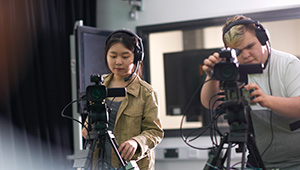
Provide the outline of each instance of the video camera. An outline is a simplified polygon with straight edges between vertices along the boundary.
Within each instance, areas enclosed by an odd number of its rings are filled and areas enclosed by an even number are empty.
[[[263,71],[263,64],[239,64],[237,58],[237,57],[240,53],[240,50],[227,48],[223,48],[219,53],[220,54],[220,58],[224,58],[226,60],[222,60],[218,63],[217,63],[212,71],[212,77],[220,81],[220,89],[224,90],[225,94],[225,100],[224,105],[226,103],[230,103],[234,101],[239,101],[244,97],[250,104],[250,99],[248,98],[249,92],[240,87],[247,84],[248,82],[248,74],[255,74],[262,73]]]
[[[91,85],[86,88],[86,99],[89,101],[97,102],[102,101],[107,97],[124,97],[126,94],[126,88],[107,88],[103,85],[102,84],[104,81],[103,77],[101,75],[97,74],[94,74],[90,76],[90,81],[95,83],[95,85]]]
[[[247,75],[249,74],[253,74],[262,73],[263,69],[263,64],[239,64],[237,58],[237,57],[240,53],[240,50],[227,48],[223,48],[219,53],[220,54],[220,58],[225,58],[225,60],[223,60],[216,64],[213,70],[212,71],[212,77],[220,81],[231,82],[239,82],[247,84],[248,83],[248,79]]]

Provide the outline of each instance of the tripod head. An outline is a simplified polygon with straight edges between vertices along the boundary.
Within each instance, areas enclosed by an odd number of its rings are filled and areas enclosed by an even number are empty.
[[[227,119],[228,123],[230,126],[230,130],[231,132],[238,131],[245,131],[245,133],[248,129],[248,126],[247,113],[249,113],[250,109],[248,100],[246,100],[248,93],[241,88],[239,82],[220,82],[220,88],[224,90],[225,94],[225,99],[223,103],[222,103],[220,107],[224,110],[226,114],[223,118]]]

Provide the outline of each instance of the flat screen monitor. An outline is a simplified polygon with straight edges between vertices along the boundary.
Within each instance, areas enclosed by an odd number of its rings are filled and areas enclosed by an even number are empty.
[[[75,33],[76,49],[76,57],[77,79],[77,96],[79,100],[85,93],[87,86],[96,84],[90,81],[90,76],[97,73],[103,75],[101,74],[107,73],[107,69],[106,69],[104,56],[105,54],[105,46],[106,38],[113,32],[111,31],[88,26],[78,26]],[[78,112],[83,113],[85,108],[85,104],[83,102],[79,102]]]

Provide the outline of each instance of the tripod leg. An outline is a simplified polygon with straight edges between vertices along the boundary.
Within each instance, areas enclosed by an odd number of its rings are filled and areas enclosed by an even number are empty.
[[[93,160],[94,162],[93,157],[94,151],[96,144],[97,140],[92,140],[91,144],[87,147],[84,149],[88,152],[87,155],[86,160],[83,166],[81,166],[82,168],[87,169],[92,169],[93,167]],[[86,141],[87,144],[90,141]]]
[[[258,149],[255,142],[252,134],[249,134],[248,141],[248,146],[249,154],[252,155],[254,163],[256,164],[252,166],[254,166],[258,168],[263,168],[261,169],[266,170],[265,166],[264,165],[263,161],[261,157]]]
[[[224,144],[227,143],[228,138],[228,134],[226,133],[225,133],[222,139],[220,144],[217,149],[216,154],[212,154],[210,155],[208,160],[203,170],[212,170],[217,169],[215,168],[221,169],[223,168],[224,160],[226,159],[227,151],[223,159],[221,159],[221,154]]]
[[[98,148],[99,150],[97,155],[97,151],[94,155],[97,159],[97,160],[94,164],[93,162],[93,169],[105,169],[106,164],[105,159],[105,152],[106,154],[105,147],[105,136],[101,135],[100,134],[97,141],[99,141],[98,146]],[[95,160],[96,160],[96,159],[92,159]]]
[[[105,139],[102,141],[104,141],[103,144],[103,146],[100,151],[101,157],[99,155],[99,158],[102,158],[101,170],[102,169],[106,168],[105,167],[105,151],[106,153],[105,148]]]
[[[123,168],[125,169],[127,162],[123,159],[118,151],[118,145],[115,138],[114,134],[110,131],[107,131],[107,137],[112,147],[120,162]]]
[[[226,170],[230,170],[230,163],[231,159],[230,161],[231,157],[231,150],[232,142],[229,142],[228,144],[227,155],[228,153],[227,158],[227,163]]]
[[[246,151],[246,147],[247,145],[245,141],[243,144],[243,146],[242,151],[243,149],[242,154],[242,159],[241,170],[244,170],[245,166],[245,161]]]

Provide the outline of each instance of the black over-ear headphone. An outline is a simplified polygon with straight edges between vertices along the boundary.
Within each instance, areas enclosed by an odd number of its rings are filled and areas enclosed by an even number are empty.
[[[226,32],[227,32],[233,27],[237,25],[256,24],[255,25],[255,30],[256,36],[259,41],[261,44],[262,45],[266,45],[269,40],[269,37],[267,33],[265,28],[259,23],[259,21],[250,20],[242,19],[240,20],[238,20],[231,23],[224,28],[223,34],[223,38],[224,40],[224,36]]]
[[[106,42],[106,46],[108,42],[108,41],[111,37],[113,35],[117,33],[125,33],[132,36],[136,37],[137,41],[138,39],[138,44],[139,45],[135,44],[134,53],[134,63],[137,64],[138,62],[142,62],[144,58],[144,49],[143,45],[142,40],[138,35],[126,29],[119,29],[121,30],[117,30],[113,32],[107,37]]]

